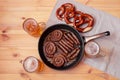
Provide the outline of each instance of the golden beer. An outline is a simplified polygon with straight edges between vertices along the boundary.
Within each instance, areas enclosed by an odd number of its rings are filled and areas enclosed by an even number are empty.
[[[45,27],[46,26],[44,22],[37,23],[37,21],[36,20],[32,18],[30,18],[26,19],[23,23],[23,29],[32,36],[37,37],[39,37],[42,33],[42,32]]]

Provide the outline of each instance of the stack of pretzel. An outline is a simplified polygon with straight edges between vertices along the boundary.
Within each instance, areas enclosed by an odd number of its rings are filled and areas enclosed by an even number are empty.
[[[78,11],[76,10],[74,5],[70,3],[66,3],[62,5],[60,5],[62,6],[58,8],[56,12],[56,15],[59,20],[64,20],[67,24],[71,24],[80,32],[85,32],[89,31],[93,28],[94,22],[94,18],[90,15],[86,13],[84,13],[80,11]],[[86,28],[85,26],[83,27],[84,24],[87,24]]]

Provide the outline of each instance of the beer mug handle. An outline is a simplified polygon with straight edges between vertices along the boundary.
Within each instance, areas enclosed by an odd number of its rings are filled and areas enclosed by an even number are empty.
[[[43,31],[46,27],[46,23],[44,22],[38,22],[39,27],[42,28]]]
[[[97,56],[98,57],[105,57],[107,55],[104,53],[103,52],[100,48],[100,51]]]

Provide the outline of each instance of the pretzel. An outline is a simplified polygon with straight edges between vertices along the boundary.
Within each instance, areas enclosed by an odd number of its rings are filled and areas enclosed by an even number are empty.
[[[65,8],[63,7],[61,7],[57,9],[56,14],[57,18],[60,20],[62,20],[64,18]]]
[[[64,19],[67,24],[73,23],[73,21],[71,21],[71,18],[74,18],[75,14],[74,15],[75,8],[71,3],[68,3],[61,5],[66,8],[65,9]]]
[[[84,21],[83,24],[80,24],[82,25],[78,26],[76,26],[76,29],[80,32],[86,32],[90,31],[93,27],[94,23],[94,20],[92,16],[88,14],[86,14],[86,13],[82,15],[82,17]],[[87,24],[87,26],[83,28],[81,27],[84,23],[85,24]]]
[[[68,10],[65,12],[64,19],[67,24],[73,23],[74,18],[75,14],[74,11],[70,10]],[[72,21],[72,19],[73,19],[73,20]]]
[[[64,7],[66,9],[64,10],[69,10],[74,11],[75,10],[75,6],[74,8],[73,4],[69,3],[66,3],[64,4],[60,7]]]
[[[62,6],[58,8],[56,12],[56,15],[59,20],[63,20],[64,18],[64,20],[67,24],[71,24],[80,32],[86,32],[90,31],[93,27],[94,23],[94,18],[90,15],[86,13],[84,13],[80,11],[76,11],[74,5],[70,3],[66,3],[62,5],[60,5]],[[87,26],[83,28],[81,27],[85,24],[87,24]]]
[[[73,10],[74,12],[75,8],[71,3],[66,3],[64,4],[60,7],[57,9],[56,14],[56,15],[59,20],[63,20],[63,18],[66,18],[66,22],[68,17],[73,17],[74,15]],[[68,16],[66,15],[71,14]],[[68,23],[70,23],[69,21]]]
[[[82,15],[84,14],[80,11],[75,11],[75,15],[73,25],[76,29],[77,26],[80,26],[83,22]]]

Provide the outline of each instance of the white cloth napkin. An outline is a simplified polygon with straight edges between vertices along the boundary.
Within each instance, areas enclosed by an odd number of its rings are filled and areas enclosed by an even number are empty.
[[[91,31],[86,33],[82,33],[82,35],[87,36],[89,36],[99,33],[106,31],[110,31],[111,35],[106,37],[101,38],[94,40],[100,45],[101,51],[99,52],[106,54],[106,56],[105,57],[93,58],[87,58],[87,56],[84,60],[84,62],[94,67],[114,76],[120,78],[120,60],[119,62],[120,56],[120,41],[119,43],[120,37],[120,19],[117,18],[111,15],[101,11],[95,9],[84,5],[77,2],[73,0],[58,0],[55,6],[47,23],[47,27],[48,27],[55,24],[61,23],[65,24],[65,22],[63,21],[58,20],[56,16],[56,11],[62,4],[67,3],[72,3],[77,9],[78,10],[83,11],[81,12],[87,13],[91,15],[95,18],[95,23],[94,27]]]

